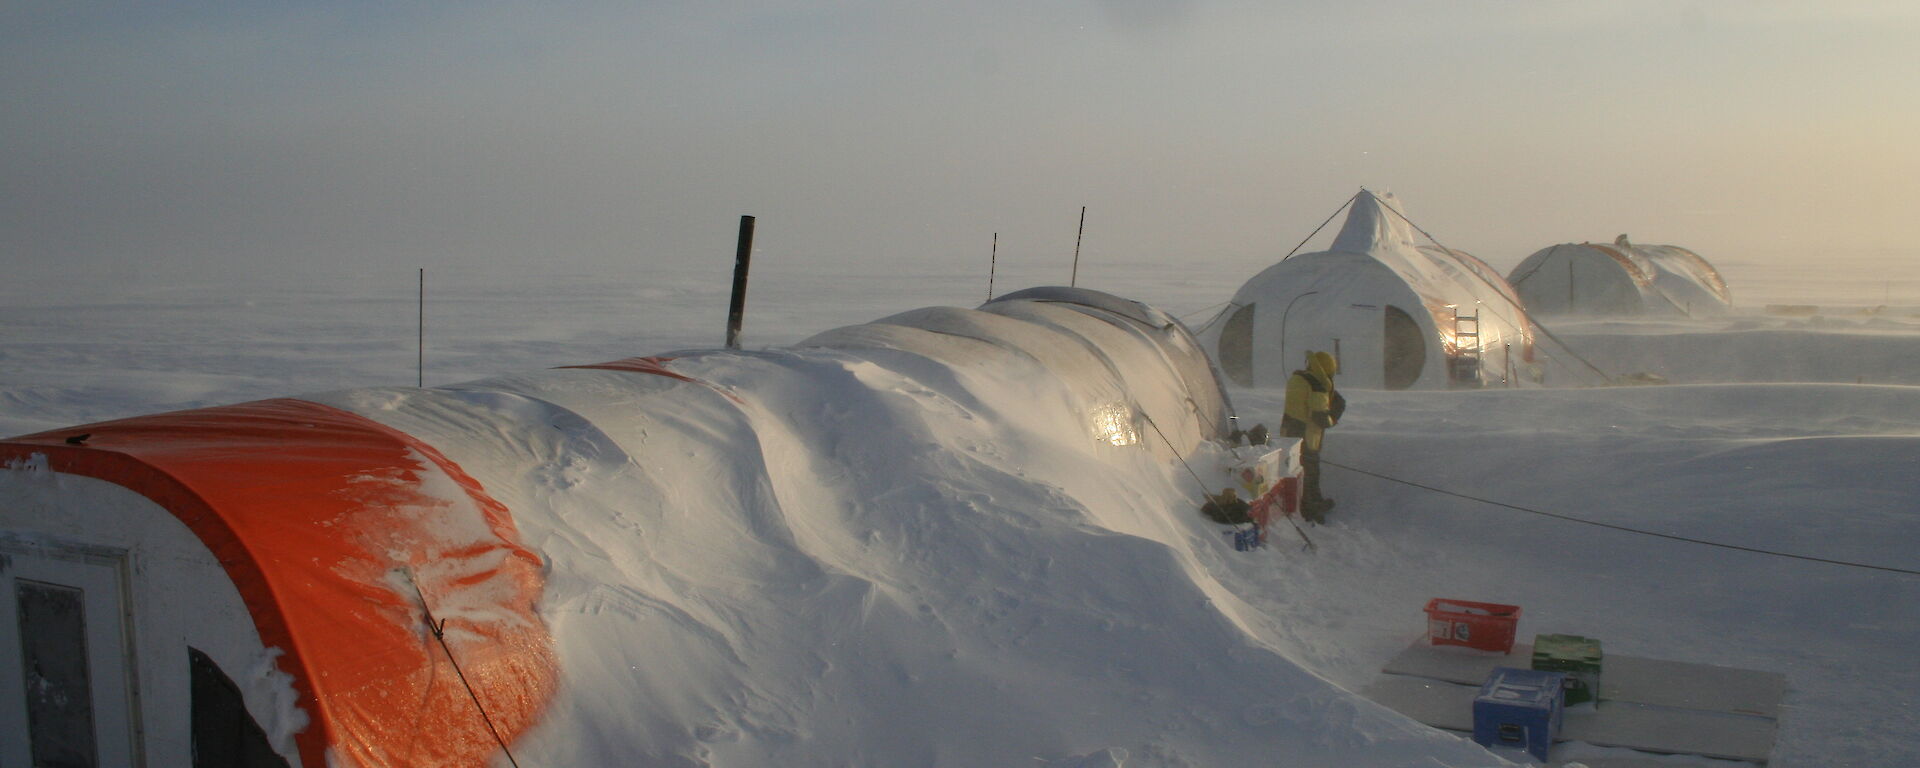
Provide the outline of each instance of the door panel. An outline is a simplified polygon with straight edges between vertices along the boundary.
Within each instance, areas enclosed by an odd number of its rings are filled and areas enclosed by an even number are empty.
[[[1409,389],[1419,378],[1426,364],[1427,348],[1421,329],[1409,313],[1399,307],[1387,305],[1384,312],[1384,388],[1391,390]]]
[[[122,558],[36,546],[0,549],[0,732],[28,736],[0,741],[0,768],[39,766],[86,768],[135,764],[132,670],[127,651]]]

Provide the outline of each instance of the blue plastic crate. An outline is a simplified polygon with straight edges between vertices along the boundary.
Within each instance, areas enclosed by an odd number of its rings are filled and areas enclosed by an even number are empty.
[[[1565,673],[1503,667],[1496,667],[1489,675],[1473,702],[1474,741],[1482,746],[1523,749],[1542,762],[1546,761],[1553,741],[1558,736],[1562,723],[1564,708],[1561,692],[1565,682]]]

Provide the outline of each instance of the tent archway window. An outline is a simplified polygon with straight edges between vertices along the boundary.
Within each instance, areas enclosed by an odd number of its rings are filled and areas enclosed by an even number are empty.
[[[1255,305],[1250,303],[1236,309],[1228,318],[1222,327],[1219,343],[1219,362],[1223,373],[1238,386],[1253,386],[1252,352]]]
[[[1426,340],[1418,325],[1410,314],[1395,306],[1389,305],[1384,308],[1384,388],[1391,390],[1408,389],[1419,379],[1426,362]]]

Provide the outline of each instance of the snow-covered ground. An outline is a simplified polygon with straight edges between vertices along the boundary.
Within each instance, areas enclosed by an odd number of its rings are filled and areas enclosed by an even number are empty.
[[[1128,480],[1108,485],[1084,451],[1050,454],[1044,437],[996,427],[860,446],[861,413],[789,403],[754,424],[839,466],[882,465],[914,477],[845,476],[811,485],[804,460],[779,455],[766,469],[785,501],[785,524],[809,526],[798,560],[763,560],[759,571],[727,570],[729,535],[766,554],[756,532],[719,526],[671,531],[712,550],[677,554],[676,577],[710,594],[746,575],[783,581],[763,599],[736,595],[728,645],[757,672],[754,680],[692,680],[654,672],[634,683],[679,688],[739,704],[725,713],[682,702],[635,709],[631,723],[659,731],[658,756],[725,765],[954,764],[986,756],[1038,765],[1243,765],[1251,753],[1292,757],[1296,765],[1495,765],[1468,742],[1418,727],[1351,694],[1424,628],[1420,607],[1434,596],[1523,604],[1522,632],[1568,632],[1603,638],[1608,652],[1781,671],[1790,683],[1773,765],[1920,765],[1919,577],[1703,547],[1550,520],[1329,468],[1328,490],[1341,504],[1307,553],[1280,530],[1271,549],[1241,554],[1193,511],[1193,483],[1179,466],[1120,466]],[[1740,314],[1712,321],[1548,321],[1558,335],[1602,369],[1664,376],[1666,386],[1350,394],[1349,418],[1328,438],[1329,461],[1509,504],[1729,544],[1915,570],[1920,559],[1920,274],[1723,262]],[[0,436],[155,411],[353,387],[413,385],[416,373],[414,272],[398,268],[392,276],[203,282],[149,275],[139,287],[46,278],[0,284]],[[731,264],[710,266],[623,275],[428,274],[426,383],[436,386],[512,371],[718,346]],[[978,305],[987,287],[974,270],[890,275],[842,270],[818,275],[763,262],[748,306],[748,346],[787,345],[823,330],[925,305]],[[1080,283],[1151,303],[1199,323],[1260,265],[1083,265]],[[552,624],[631,620],[687,606],[651,603],[663,581],[632,593],[583,587],[549,607]],[[901,428],[949,423],[902,406],[941,399],[887,378],[869,406]],[[1275,422],[1278,392],[1234,392],[1243,420]],[[576,762],[612,758],[535,731],[528,748]],[[998,293],[1064,277],[1003,267]],[[618,678],[618,669],[570,670],[577,684]],[[753,371],[715,363],[707,377],[749,381]],[[970,709],[1022,695],[1032,703],[1018,712]],[[1766,304],[1816,305],[1814,315],[1765,313]],[[646,562],[627,562],[607,573],[647,579]],[[1549,380],[1577,384],[1572,364],[1549,366]],[[672,654],[642,648],[641,660],[672,667]],[[811,352],[784,369],[832,367]],[[782,600],[837,613],[775,612]],[[809,394],[800,379],[768,391]],[[827,623],[859,621],[858,635]]]

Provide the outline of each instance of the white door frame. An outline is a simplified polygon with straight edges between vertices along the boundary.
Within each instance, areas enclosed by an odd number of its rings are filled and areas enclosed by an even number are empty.
[[[40,539],[28,540],[0,534],[0,733],[27,734],[28,730],[21,638],[19,634],[17,592],[20,580],[81,589],[94,724],[96,754],[99,766],[142,765],[137,701],[137,668],[133,650],[127,560],[125,550]],[[0,739],[0,768],[26,768],[30,763],[30,746],[25,738]]]

